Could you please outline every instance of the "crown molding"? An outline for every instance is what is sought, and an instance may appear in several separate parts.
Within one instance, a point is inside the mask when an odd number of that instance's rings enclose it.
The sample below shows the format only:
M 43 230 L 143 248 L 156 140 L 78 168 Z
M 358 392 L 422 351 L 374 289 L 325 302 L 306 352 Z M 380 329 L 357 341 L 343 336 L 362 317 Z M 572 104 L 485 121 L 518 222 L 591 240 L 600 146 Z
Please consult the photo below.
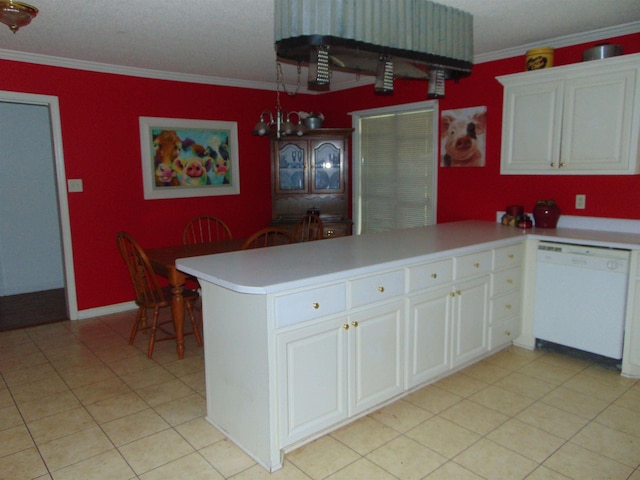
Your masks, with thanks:
M 478 55 L 474 57 L 474 64 L 482 63 L 520 56 L 525 54 L 527 50 L 534 48 L 538 48 L 542 45 L 554 48 L 559 48 L 601 40 L 624 35 L 637 33 L 640 32 L 640 22 L 633 22 L 631 23 L 576 34 L 557 37 L 543 41 L 523 45 L 506 49 Z
M 275 84 L 268 82 L 259 82 L 211 76 L 162 71 L 110 64 L 30 53 L 0 49 L 0 59 L 50 66 L 104 73 L 131 76 L 154 79 L 203 84 L 267 90 L 275 90 Z
M 277 85 L 273 82 L 263 82 L 249 81 L 220 77 L 172 72 L 117 65 L 16 51 L 0 49 L 0 59 L 50 66 L 103 73 L 138 77 L 161 80 L 265 90 L 275 91 Z M 529 49 L 538 47 L 542 44 L 552 47 L 557 48 L 596 41 L 618 36 L 640 32 L 640 22 L 634 22 L 626 24 L 572 35 L 564 36 L 480 55 L 474 56 L 474 64 L 520 56 Z M 354 88 L 373 83 L 374 79 L 370 78 L 356 77 L 353 81 L 341 82 L 332 86 L 332 91 L 344 90 Z M 313 94 L 325 93 L 304 89 L 302 93 Z

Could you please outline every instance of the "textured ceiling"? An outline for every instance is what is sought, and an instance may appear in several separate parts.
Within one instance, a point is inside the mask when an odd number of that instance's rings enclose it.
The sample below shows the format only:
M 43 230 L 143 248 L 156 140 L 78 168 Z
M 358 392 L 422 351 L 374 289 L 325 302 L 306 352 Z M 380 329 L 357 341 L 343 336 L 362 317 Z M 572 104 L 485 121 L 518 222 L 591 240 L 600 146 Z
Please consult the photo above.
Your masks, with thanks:
M 211 81 L 272 89 L 276 77 L 273 43 L 273 0 L 27 0 L 41 10 L 38 18 L 15 34 L 0 24 L 0 58 L 24 58 L 18 52 L 29 53 L 24 59 L 39 60 L 38 54 L 63 59 L 209 77 Z M 438 2 L 470 12 L 474 18 L 474 53 L 477 58 L 521 46 L 523 54 L 529 46 L 551 39 L 626 24 L 634 31 L 640 31 L 640 8 L 638 0 L 442 0 Z M 332 80 L 332 88 L 354 83 L 355 75 L 337 73 Z M 295 84 L 295 67 L 284 65 L 286 83 Z

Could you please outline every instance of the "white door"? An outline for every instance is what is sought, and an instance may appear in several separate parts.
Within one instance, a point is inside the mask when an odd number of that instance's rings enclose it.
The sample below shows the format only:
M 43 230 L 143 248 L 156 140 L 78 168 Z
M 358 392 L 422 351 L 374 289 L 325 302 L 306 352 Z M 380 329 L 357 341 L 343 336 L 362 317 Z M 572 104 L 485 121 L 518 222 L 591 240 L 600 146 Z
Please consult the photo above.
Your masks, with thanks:
M 347 343 L 349 333 L 346 324 L 346 318 L 340 318 L 281 334 L 277 338 L 277 345 L 279 361 L 278 381 L 280 393 L 280 439 L 283 446 L 289 445 L 311 434 L 336 423 L 347 416 Z
M 403 391 L 404 362 L 403 335 L 403 301 L 392 302 L 349 316 L 349 356 L 350 416 L 382 402 Z
M 488 320 L 489 276 L 484 276 L 476 279 L 463 282 L 456 285 L 454 301 L 454 326 L 453 367 L 478 357 L 487 351 L 487 324 Z
M 632 101 L 635 82 L 635 69 L 622 72 L 607 73 L 570 80 L 565 83 L 564 98 L 564 119 L 562 138 L 561 157 L 567 169 L 593 170 L 626 171 L 628 167 L 633 105 Z
M 408 388 L 421 384 L 441 373 L 448 371 L 451 366 L 451 312 L 452 300 L 450 287 L 443 287 L 411 298 L 409 305 L 408 342 L 407 346 L 408 350 L 407 380 Z
M 46 238 L 43 247 L 51 259 L 42 259 L 42 251 L 38 261 L 49 262 L 56 265 L 45 282 L 36 288 L 48 288 L 48 285 L 58 285 L 60 281 L 60 271 L 58 267 L 62 261 L 62 285 L 66 288 L 67 311 L 70 319 L 77 320 L 78 316 L 70 225 L 67 196 L 59 105 L 57 97 L 41 95 L 0 91 L 0 103 L 29 112 L 46 110 L 48 118 L 45 130 L 34 136 L 30 125 L 22 129 L 23 135 L 19 132 L 9 139 L 15 147 L 27 148 L 27 156 L 34 156 L 35 149 L 28 148 L 38 143 L 45 153 L 46 161 L 50 162 L 48 170 L 40 169 L 28 173 L 27 180 L 32 179 L 21 192 L 15 192 L 14 187 L 0 189 L 0 195 L 10 195 L 9 199 L 2 198 L 3 206 L 11 208 L 25 202 L 30 204 L 40 197 L 40 190 L 35 185 L 34 176 L 48 181 L 48 190 L 53 189 L 53 196 L 49 195 L 47 203 L 47 222 L 48 234 L 30 232 L 31 237 L 41 235 Z M 0 226 L 0 275 L 6 275 L 6 268 L 13 272 L 14 265 L 10 265 L 15 254 L 13 250 L 4 250 L 10 237 L 14 248 L 24 248 L 15 246 L 17 232 L 8 233 Z M 0 160 L 5 170 L 13 173 L 6 178 L 16 181 L 14 162 L 24 162 L 23 156 L 17 159 L 11 156 L 16 154 L 13 149 L 1 149 Z M 0 287 L 17 284 L 17 280 L 6 277 L 0 278 Z M 2 122 L 11 124 L 14 116 L 3 115 Z M 24 232 L 34 226 L 30 225 L 26 227 L 15 227 Z M 30 218 L 22 218 L 26 223 L 34 221 Z M 5 211 L 2 210 L 2 221 L 5 221 Z M 14 293 L 6 290 L 1 295 Z M 19 259 L 24 260 L 25 255 L 21 253 Z M 26 244 L 22 238 L 20 242 Z
M 506 170 L 510 173 L 544 171 L 558 168 L 558 161 L 560 157 L 560 133 L 562 118 L 562 84 L 559 80 L 532 84 L 510 86 L 505 88 L 504 99 L 502 140 L 501 169 Z
M 60 224 L 58 212 L 55 172 L 49 113 L 47 106 L 0 102 L 0 165 L 3 171 L 12 173 L 0 176 L 0 293 L 2 296 L 64 288 L 64 279 Z

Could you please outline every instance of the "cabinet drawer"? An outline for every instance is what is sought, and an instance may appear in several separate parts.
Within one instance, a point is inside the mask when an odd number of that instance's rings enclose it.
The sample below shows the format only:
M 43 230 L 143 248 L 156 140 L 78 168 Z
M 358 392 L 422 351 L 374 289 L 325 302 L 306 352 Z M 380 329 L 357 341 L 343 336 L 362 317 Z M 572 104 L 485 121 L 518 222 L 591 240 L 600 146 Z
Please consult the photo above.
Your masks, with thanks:
M 487 273 L 491 270 L 492 251 L 488 250 L 458 257 L 455 258 L 455 278 L 458 280 L 468 277 L 480 274 Z
M 497 270 L 514 266 L 521 264 L 523 259 L 523 246 L 520 244 L 493 249 L 493 269 Z
M 404 270 L 393 271 L 362 278 L 349 282 L 351 289 L 350 293 L 351 307 L 356 307 L 387 299 L 404 294 Z
M 521 291 L 517 291 L 512 293 L 492 299 L 490 303 L 490 322 L 494 323 L 508 316 L 519 315 L 521 304 Z
M 325 316 L 345 311 L 346 307 L 346 287 L 344 283 L 341 283 L 285 295 L 275 298 L 275 306 L 276 328 L 280 328 L 311 320 Z
M 511 343 L 513 339 L 519 337 L 519 328 L 516 319 L 507 319 L 506 321 L 489 327 L 488 332 L 488 346 L 489 350 L 493 350 L 499 347 L 505 346 Z
M 492 274 L 491 295 L 498 295 L 515 290 L 520 290 L 522 281 L 522 270 L 520 267 L 516 267 L 505 270 L 502 270 Z
M 453 277 L 453 258 L 442 260 L 412 267 L 409 268 L 409 291 L 413 292 L 441 285 L 452 281 Z

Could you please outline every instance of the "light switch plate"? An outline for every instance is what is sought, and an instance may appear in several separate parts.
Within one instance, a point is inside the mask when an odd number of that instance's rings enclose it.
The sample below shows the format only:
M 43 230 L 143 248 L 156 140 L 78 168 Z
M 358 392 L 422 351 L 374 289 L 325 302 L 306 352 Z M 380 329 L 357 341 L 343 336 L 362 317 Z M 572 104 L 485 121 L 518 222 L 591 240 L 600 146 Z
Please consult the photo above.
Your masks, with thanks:
M 575 208 L 578 209 L 585 209 L 586 207 L 586 195 L 584 194 L 578 194 L 576 195 L 575 204 Z
M 68 191 L 71 192 L 83 192 L 83 183 L 82 179 L 68 179 L 67 184 L 68 182 Z

